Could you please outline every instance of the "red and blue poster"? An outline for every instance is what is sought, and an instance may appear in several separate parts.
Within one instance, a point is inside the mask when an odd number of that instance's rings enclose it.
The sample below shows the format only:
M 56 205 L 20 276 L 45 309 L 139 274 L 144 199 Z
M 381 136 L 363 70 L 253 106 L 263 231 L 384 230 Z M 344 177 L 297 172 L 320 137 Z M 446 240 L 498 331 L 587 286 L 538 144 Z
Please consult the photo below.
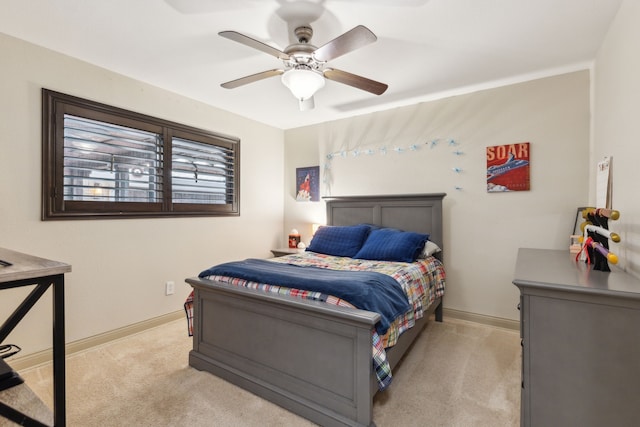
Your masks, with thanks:
M 320 182 L 319 171 L 319 166 L 312 167 L 296 168 L 296 201 L 320 201 L 319 186 Z
M 495 192 L 526 191 L 530 190 L 530 145 L 529 142 L 521 143 L 486 147 L 487 175 L 487 192 Z

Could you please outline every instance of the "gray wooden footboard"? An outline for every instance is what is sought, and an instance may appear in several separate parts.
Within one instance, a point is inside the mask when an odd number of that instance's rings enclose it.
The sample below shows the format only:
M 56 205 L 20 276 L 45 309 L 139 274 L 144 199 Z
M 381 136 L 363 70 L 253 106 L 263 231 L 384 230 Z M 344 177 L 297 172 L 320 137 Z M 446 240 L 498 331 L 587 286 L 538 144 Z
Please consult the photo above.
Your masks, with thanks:
M 276 295 L 266 295 L 262 292 L 220 284 L 207 279 L 186 279 L 194 288 L 194 347 L 189 356 L 190 365 L 198 369 L 206 370 L 323 426 L 367 426 L 372 424 L 372 401 L 371 390 L 376 386 L 372 368 L 372 328 L 379 318 L 379 314 L 366 311 L 332 306 L 320 302 L 290 299 Z

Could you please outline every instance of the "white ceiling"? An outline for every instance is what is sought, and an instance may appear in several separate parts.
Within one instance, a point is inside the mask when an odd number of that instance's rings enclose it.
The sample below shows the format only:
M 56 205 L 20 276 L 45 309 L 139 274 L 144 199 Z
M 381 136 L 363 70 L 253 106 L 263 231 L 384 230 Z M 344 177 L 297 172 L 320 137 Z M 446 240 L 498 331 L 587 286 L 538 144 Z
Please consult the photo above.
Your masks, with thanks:
M 415 103 L 450 95 L 589 67 L 622 0 L 261 0 L 0 0 L 0 32 L 43 46 L 168 90 L 279 128 L 287 129 Z M 291 41 L 284 18 L 289 20 L 322 13 L 311 25 L 314 30 L 313 44 L 318 47 L 362 23 L 378 36 L 377 42 L 334 59 L 330 66 L 388 84 L 389 88 L 381 97 L 330 80 L 316 95 L 315 110 L 300 112 L 297 102 L 276 76 L 231 90 L 220 87 L 220 83 L 282 66 L 277 58 L 216 35 L 222 30 L 235 30 L 283 50 Z

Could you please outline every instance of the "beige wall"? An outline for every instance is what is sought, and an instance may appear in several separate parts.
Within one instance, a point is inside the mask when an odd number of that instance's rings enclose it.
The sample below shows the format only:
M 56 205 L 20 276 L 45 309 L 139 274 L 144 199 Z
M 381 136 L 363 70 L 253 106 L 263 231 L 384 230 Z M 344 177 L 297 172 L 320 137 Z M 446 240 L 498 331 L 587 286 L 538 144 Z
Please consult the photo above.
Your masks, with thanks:
M 248 120 L 68 57 L 0 34 L 0 178 L 0 246 L 72 264 L 73 272 L 67 275 L 66 297 L 67 309 L 67 341 L 71 342 L 179 310 L 190 290 L 183 279 L 194 275 L 216 263 L 250 256 L 265 257 L 270 255 L 269 249 L 279 243 L 282 235 L 284 160 L 283 131 Z M 241 216 L 230 218 L 196 218 L 68 221 L 44 222 L 40 221 L 41 177 L 41 91 L 42 87 L 241 138 Z M 51 347 L 51 298 L 49 292 L 7 340 L 23 347 L 24 355 Z M 0 315 L 4 320 L 26 290 L 4 291 L 0 294 Z M 164 296 L 164 283 L 169 280 L 175 281 L 176 293 L 172 296 Z
M 448 277 L 444 307 L 498 318 L 517 319 L 518 292 L 511 283 L 517 249 L 523 247 L 567 249 L 577 207 L 585 204 L 588 198 L 590 88 L 589 71 L 577 72 L 396 109 L 285 132 L 286 144 L 285 175 L 293 177 L 295 167 L 319 164 L 324 175 L 323 195 L 389 194 L 445 192 L 445 261 Z M 489 195 L 486 190 L 486 146 L 531 142 L 531 191 Z M 323 212 L 323 203 L 307 204 L 294 202 L 294 184 L 285 178 L 285 231 L 293 227 L 303 230 Z M 344 152 L 329 162 L 326 155 Z M 439 138 L 439 143 L 432 147 L 429 142 Z M 381 147 L 386 147 L 388 153 L 380 154 Z M 370 148 L 375 154 L 365 154 Z
M 613 156 L 612 174 L 613 178 L 613 208 L 621 211 L 620 220 L 609 224 L 609 228 L 621 235 L 621 244 L 610 244 L 620 257 L 620 266 L 640 278 L 640 97 L 640 58 L 638 54 L 638 40 L 640 40 L 640 2 L 633 0 L 625 0 L 622 5 L 598 53 L 595 66 L 593 137 L 594 144 L 593 155 L 590 161 L 590 170 L 594 172 L 597 164 L 604 156 Z M 590 201 L 595 204 L 595 178 L 590 179 Z

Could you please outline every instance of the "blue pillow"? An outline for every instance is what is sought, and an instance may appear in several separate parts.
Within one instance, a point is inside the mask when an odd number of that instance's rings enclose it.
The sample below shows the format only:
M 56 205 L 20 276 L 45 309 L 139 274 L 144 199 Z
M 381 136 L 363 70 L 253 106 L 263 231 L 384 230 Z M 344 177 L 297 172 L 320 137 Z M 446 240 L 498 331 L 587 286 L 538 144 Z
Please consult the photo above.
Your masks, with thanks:
M 429 236 L 428 234 L 409 232 L 389 228 L 373 229 L 362 247 L 353 258 L 362 259 L 386 261 L 414 262 L 422 251 Z
M 366 225 L 358 225 L 354 226 L 323 226 L 319 227 L 306 250 L 329 255 L 348 257 L 352 257 L 359 251 L 366 239 L 370 231 L 370 227 Z

